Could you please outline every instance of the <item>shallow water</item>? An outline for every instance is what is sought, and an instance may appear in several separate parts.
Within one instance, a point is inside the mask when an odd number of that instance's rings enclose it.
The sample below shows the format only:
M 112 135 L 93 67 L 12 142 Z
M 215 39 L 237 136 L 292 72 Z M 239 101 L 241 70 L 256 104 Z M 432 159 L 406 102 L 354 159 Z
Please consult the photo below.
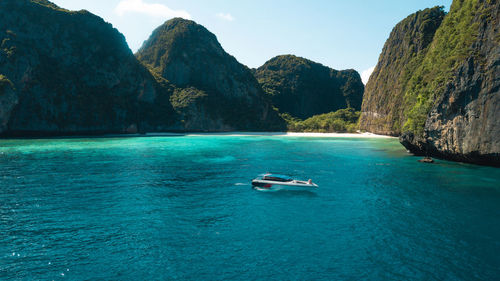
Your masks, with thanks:
M 274 280 L 493 280 L 500 276 L 500 169 L 441 161 L 433 165 L 418 163 L 416 157 L 408 155 L 395 139 L 275 137 L 186 136 L 177 137 L 10 140 L 0 140 L 0 280 L 7 280 Z M 251 189 L 250 180 L 263 172 L 276 172 L 302 179 L 312 178 L 320 187 L 316 192 L 259 192 Z

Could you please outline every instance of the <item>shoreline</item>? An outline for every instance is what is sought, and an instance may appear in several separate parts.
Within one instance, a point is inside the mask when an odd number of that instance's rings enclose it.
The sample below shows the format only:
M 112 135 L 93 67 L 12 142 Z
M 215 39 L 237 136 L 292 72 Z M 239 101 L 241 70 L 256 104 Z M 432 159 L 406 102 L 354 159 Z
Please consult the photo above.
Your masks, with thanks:
M 148 133 L 144 135 L 149 137 L 162 136 L 268 136 L 291 137 L 315 137 L 322 138 L 320 137 L 351 138 L 397 138 L 391 136 L 381 135 L 370 133 L 326 133 L 304 132 L 242 132 L 237 131 L 233 132 L 209 132 L 167 133 Z
M 238 136 L 245 137 L 243 136 L 280 137 L 298 137 L 321 138 L 397 138 L 392 136 L 381 135 L 370 133 L 326 133 L 304 132 L 255 132 L 233 131 L 231 132 L 154 132 L 142 134 L 103 134 L 75 135 L 31 136 L 14 136 L 10 137 L 8 136 L 0 137 L 0 140 L 27 139 L 67 139 L 90 138 L 121 138 L 144 137 L 171 137 L 194 136 Z

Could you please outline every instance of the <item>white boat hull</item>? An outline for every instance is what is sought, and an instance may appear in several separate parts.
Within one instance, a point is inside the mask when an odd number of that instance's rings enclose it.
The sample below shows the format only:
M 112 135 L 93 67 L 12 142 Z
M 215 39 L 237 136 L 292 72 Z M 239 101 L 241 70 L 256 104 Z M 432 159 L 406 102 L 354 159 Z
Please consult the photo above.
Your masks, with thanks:
M 253 180 L 252 183 L 255 189 L 262 190 L 262 191 L 269 190 L 301 190 L 299 191 L 308 190 L 316 190 L 319 186 L 313 183 L 307 183 L 309 182 L 295 180 L 287 182 L 282 182 L 263 180 Z

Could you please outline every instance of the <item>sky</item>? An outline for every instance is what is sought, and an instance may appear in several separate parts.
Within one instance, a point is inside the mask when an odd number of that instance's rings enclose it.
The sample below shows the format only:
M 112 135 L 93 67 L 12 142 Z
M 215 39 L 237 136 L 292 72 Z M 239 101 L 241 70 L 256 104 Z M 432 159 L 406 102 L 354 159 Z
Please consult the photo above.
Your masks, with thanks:
M 355 69 L 361 74 L 365 83 L 376 64 L 381 51 L 393 27 L 400 21 L 409 15 L 419 10 L 435 6 L 444 6 L 447 12 L 453 0 L 300 0 L 143 0 L 52 0 L 58 6 L 71 10 L 87 10 L 103 18 L 124 34 L 131 50 L 135 53 L 148 38 L 154 29 L 170 18 L 179 17 L 193 20 L 202 25 L 216 35 L 223 48 L 240 62 L 252 68 L 259 67 L 274 56 L 286 54 L 292 54 L 306 58 L 338 70 Z

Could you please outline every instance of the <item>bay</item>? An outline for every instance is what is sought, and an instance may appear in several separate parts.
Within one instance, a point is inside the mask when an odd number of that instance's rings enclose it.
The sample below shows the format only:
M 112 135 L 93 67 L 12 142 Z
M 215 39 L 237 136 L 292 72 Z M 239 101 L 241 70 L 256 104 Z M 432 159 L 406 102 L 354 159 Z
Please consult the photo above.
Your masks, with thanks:
M 409 155 L 396 139 L 366 138 L 321 138 L 270 136 L 207 136 L 0 140 L 0 280 L 369 280 L 495 280 L 500 274 L 500 174 L 496 168 L 442 161 L 430 165 L 416 162 L 419 158 Z M 321 187 L 315 192 L 259 192 L 251 188 L 251 179 L 264 172 L 275 172 L 306 180 L 310 178 Z

